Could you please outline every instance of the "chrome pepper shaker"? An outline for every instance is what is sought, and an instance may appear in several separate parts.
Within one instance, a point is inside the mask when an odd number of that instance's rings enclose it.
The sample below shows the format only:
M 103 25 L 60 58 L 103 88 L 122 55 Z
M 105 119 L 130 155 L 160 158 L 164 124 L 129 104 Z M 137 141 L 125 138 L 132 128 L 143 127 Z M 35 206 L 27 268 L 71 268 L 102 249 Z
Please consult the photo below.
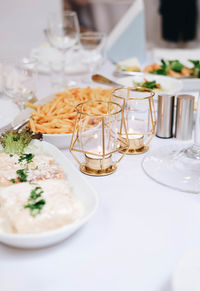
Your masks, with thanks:
M 177 98 L 177 103 L 176 120 L 175 137 L 180 140 L 189 140 L 192 138 L 193 122 L 194 102 L 194 96 L 190 95 L 179 95 Z
M 165 94 L 161 95 L 158 95 L 157 117 L 157 127 L 156 136 L 160 137 L 161 138 L 172 138 L 173 136 L 173 126 L 174 106 L 174 101 L 175 97 L 171 95 Z

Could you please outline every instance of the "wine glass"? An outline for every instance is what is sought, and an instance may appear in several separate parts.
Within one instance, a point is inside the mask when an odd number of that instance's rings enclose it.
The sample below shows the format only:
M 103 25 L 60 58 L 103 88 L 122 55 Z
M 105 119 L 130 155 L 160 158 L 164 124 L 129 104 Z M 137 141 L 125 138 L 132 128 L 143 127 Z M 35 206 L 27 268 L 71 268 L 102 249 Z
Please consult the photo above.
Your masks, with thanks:
M 61 75 L 60 86 L 63 88 L 70 86 L 70 82 L 66 82 L 65 77 L 65 70 L 66 60 L 65 56 L 66 52 L 67 52 L 76 45 L 79 40 L 80 31 L 78 19 L 76 12 L 72 11 L 67 11 L 62 14 L 56 14 L 58 13 L 51 14 L 48 18 L 47 27 L 45 30 L 45 34 L 51 46 L 52 46 L 60 51 L 62 55 L 62 59 L 60 63 L 60 69 Z M 53 68 L 51 69 L 54 69 L 54 65 L 52 61 L 52 64 Z
M 105 42 L 105 34 L 100 32 L 85 32 L 80 34 L 80 42 L 82 58 L 82 63 L 86 66 L 88 71 L 87 78 L 83 79 L 83 82 L 90 83 L 91 83 L 91 76 L 94 72 L 96 70 L 103 64 L 104 57 L 103 56 L 103 50 Z
M 197 194 L 200 193 L 200 96 L 198 100 L 198 105 L 196 122 L 194 139 L 194 143 L 192 146 L 188 147 L 176 143 L 175 145 L 156 149 L 148 154 L 144 159 L 142 165 L 145 172 L 148 176 L 157 182 L 166 186 L 186 192 L 193 193 Z
M 23 110 L 25 107 L 25 103 L 36 98 L 35 96 L 36 88 L 37 74 L 35 69 L 36 65 L 36 61 L 34 59 L 14 57 L 13 57 L 2 60 L 2 88 L 3 92 L 17 104 L 20 110 Z

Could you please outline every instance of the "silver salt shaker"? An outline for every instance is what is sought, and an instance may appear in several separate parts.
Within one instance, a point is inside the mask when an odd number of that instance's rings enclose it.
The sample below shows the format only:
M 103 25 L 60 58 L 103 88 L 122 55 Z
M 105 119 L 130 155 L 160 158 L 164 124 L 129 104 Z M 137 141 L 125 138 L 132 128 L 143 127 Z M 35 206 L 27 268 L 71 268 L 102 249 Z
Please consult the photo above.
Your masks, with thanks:
M 175 137 L 179 140 L 189 140 L 192 138 L 193 122 L 194 102 L 194 96 L 184 94 L 186 95 L 179 95 L 177 98 L 177 103 L 176 120 Z
M 173 137 L 173 126 L 174 106 L 174 101 L 175 97 L 171 95 L 165 94 L 161 95 L 158 95 L 157 115 L 157 127 L 156 136 L 160 137 L 161 138 L 169 138 Z

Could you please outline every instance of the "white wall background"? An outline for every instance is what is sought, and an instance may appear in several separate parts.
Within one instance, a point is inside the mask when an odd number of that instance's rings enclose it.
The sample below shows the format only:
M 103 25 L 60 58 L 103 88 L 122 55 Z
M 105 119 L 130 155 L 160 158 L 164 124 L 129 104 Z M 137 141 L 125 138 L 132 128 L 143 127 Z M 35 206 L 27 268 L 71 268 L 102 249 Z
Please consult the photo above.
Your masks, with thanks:
M 47 19 L 47 15 L 52 12 L 61 10 L 62 4 L 62 0 L 0 0 L 0 57 L 4 57 L 18 55 L 25 55 L 34 47 L 38 46 L 44 40 L 44 36 L 43 31 L 45 27 Z

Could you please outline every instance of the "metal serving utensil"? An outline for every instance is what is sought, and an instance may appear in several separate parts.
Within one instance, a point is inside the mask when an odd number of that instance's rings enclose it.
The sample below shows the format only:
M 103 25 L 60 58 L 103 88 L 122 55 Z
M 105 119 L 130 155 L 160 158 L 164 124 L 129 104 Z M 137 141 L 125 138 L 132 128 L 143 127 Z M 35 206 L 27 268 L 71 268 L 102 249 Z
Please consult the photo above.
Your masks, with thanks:
M 92 75 L 92 77 L 91 77 L 94 82 L 101 84 L 109 85 L 110 86 L 119 87 L 123 86 L 123 85 L 113 80 L 111 80 L 108 78 L 104 76 L 99 74 L 94 74 L 96 75 Z

